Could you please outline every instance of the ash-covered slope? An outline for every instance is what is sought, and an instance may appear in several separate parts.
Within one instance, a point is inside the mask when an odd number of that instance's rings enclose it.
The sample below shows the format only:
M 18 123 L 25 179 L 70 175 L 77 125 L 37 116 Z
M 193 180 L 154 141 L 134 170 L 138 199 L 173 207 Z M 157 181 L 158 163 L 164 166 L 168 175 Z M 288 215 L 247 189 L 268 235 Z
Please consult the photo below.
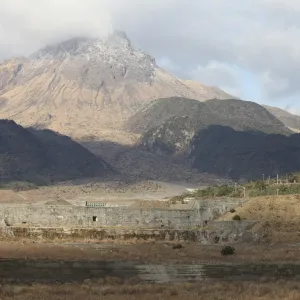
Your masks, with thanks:
M 164 154 L 185 154 L 190 152 L 192 139 L 202 130 L 212 125 L 216 125 L 227 126 L 237 131 L 254 132 L 261 132 L 269 134 L 277 134 L 290 135 L 291 131 L 287 128 L 263 107 L 255 103 L 246 101 L 236 100 L 213 100 L 202 102 L 189 99 L 175 98 L 157 100 L 153 102 L 133 116 L 126 125 L 126 129 L 142 134 L 141 143 L 142 147 L 155 153 Z
M 22 58 L 7 61 L 0 65 L 0 118 L 12 119 L 25 126 L 33 126 L 41 128 L 48 128 L 75 137 L 79 137 L 91 135 L 102 136 L 104 129 L 120 129 L 126 119 L 140 109 L 145 102 L 159 98 L 177 96 L 191 98 L 203 101 L 211 98 L 226 99 L 231 96 L 216 88 L 204 86 L 200 84 L 182 80 L 171 75 L 157 66 L 154 58 L 143 52 L 134 49 L 126 35 L 121 32 L 117 32 L 106 38 L 98 39 L 76 38 L 57 45 L 49 46 L 39 51 L 28 58 Z
M 49 130 L 44 130 L 26 129 L 18 125 L 14 121 L 8 120 L 0 120 L 0 174 L 2 182 L 14 180 L 33 182 L 39 184 L 49 183 L 53 181 L 61 181 L 82 178 L 95 177 L 95 176 L 104 178 L 113 172 L 108 164 L 100 158 L 91 153 L 86 149 L 72 140 L 68 137 L 60 135 Z
M 275 107 L 273 107 L 265 105 L 264 107 L 277 118 L 288 127 L 292 130 L 298 132 L 300 131 L 300 116 L 290 113 L 285 110 Z

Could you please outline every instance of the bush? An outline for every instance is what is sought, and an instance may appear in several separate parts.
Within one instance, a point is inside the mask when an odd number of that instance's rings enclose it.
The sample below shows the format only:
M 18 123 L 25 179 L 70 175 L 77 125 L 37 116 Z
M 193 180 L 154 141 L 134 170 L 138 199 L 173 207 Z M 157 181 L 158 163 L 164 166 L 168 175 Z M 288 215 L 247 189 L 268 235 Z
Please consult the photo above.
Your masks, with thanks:
M 214 243 L 217 244 L 219 243 L 220 239 L 220 237 L 219 236 L 215 236 L 214 239 Z
M 298 182 L 299 184 L 300 178 L 300 174 L 289 174 L 288 177 L 288 182 L 291 183 Z
M 227 185 L 224 185 L 220 186 L 211 186 L 204 189 L 202 189 L 198 190 L 195 194 L 196 197 L 226 197 L 224 196 L 233 197 L 241 197 L 242 195 L 242 191 L 238 189 L 236 191 L 236 188 L 232 186 Z
M 182 203 L 185 198 L 185 196 L 183 195 L 176 195 L 178 196 L 174 196 L 169 200 L 171 204 L 175 204 L 179 202 L 180 203 Z
M 235 215 L 232 219 L 232 220 L 237 221 L 241 221 L 241 217 L 239 215 Z
M 184 247 L 180 244 L 176 244 L 175 246 L 174 244 L 172 248 L 175 250 L 177 249 L 181 249 Z
M 216 195 L 216 196 L 221 197 L 228 196 L 234 192 L 234 187 L 228 186 L 229 185 L 224 185 L 219 187 L 217 192 Z
M 198 190 L 195 195 L 197 197 L 213 197 L 215 195 L 215 191 L 213 187 L 209 187 L 207 188 Z
M 256 183 L 255 181 L 254 188 L 255 189 L 260 190 L 262 191 L 267 189 L 267 185 L 265 181 L 257 181 Z
M 235 209 L 231 209 L 230 212 L 231 213 L 235 213 L 237 211 Z
M 233 255 L 235 254 L 235 248 L 231 246 L 224 246 L 221 250 L 221 254 L 224 256 Z

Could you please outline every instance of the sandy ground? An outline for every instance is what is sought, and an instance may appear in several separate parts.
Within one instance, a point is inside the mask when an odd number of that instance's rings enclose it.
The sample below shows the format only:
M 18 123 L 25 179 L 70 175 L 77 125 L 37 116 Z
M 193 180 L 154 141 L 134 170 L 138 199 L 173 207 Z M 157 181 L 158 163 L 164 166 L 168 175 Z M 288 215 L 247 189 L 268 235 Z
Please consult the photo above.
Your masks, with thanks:
M 107 202 L 114 201 L 131 204 L 133 202 L 144 200 L 163 200 L 165 201 L 171 197 L 183 193 L 188 188 L 193 188 L 196 186 L 182 183 L 168 183 L 164 182 L 147 180 L 138 182 L 113 181 L 103 182 L 95 180 L 87 181 L 67 182 L 59 185 L 46 187 L 40 187 L 39 189 L 19 192 L 16 192 L 8 190 L 0 190 L 0 203 L 35 203 L 39 202 L 44 203 L 51 201 L 55 201 L 62 200 L 67 201 L 73 204 L 81 204 L 88 200 L 97 201 L 103 201 Z

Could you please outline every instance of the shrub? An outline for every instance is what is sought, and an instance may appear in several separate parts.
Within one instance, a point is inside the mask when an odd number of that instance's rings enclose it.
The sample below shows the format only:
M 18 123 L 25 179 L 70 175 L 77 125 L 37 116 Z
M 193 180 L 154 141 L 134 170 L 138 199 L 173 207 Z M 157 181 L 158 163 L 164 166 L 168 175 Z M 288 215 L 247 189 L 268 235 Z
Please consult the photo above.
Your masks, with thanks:
M 214 243 L 217 244 L 219 243 L 220 239 L 220 237 L 219 236 L 215 236 L 214 239 Z
M 231 209 L 230 212 L 231 213 L 235 213 L 237 211 L 235 209 Z
M 207 188 L 198 190 L 195 194 L 196 197 L 213 197 L 215 194 L 214 189 L 213 187 L 209 187 Z
M 221 250 L 221 254 L 224 256 L 233 255 L 235 254 L 235 248 L 231 246 L 224 246 Z
M 254 188 L 255 189 L 261 190 L 265 190 L 267 189 L 267 185 L 265 181 L 257 181 L 256 183 L 255 181 Z
M 281 185 L 279 188 L 279 192 L 280 194 L 284 194 L 289 192 L 289 187 L 285 185 Z
M 241 195 L 241 191 L 239 190 L 235 190 L 235 187 L 227 185 L 223 185 L 219 186 L 212 186 L 202 189 L 198 190 L 195 194 L 196 197 L 222 197 L 226 196 L 233 197 L 240 197 Z
M 234 192 L 234 187 L 233 187 L 226 185 L 222 185 L 224 186 L 220 186 L 218 189 L 216 196 L 220 197 L 227 196 L 228 196 Z
M 185 198 L 185 196 L 183 195 L 176 195 L 178 196 L 174 196 L 169 200 L 171 204 L 175 204 L 179 202 L 182 203 Z
M 238 198 L 243 197 L 243 190 L 239 189 L 237 190 L 232 192 L 229 196 L 233 198 Z
M 232 220 L 237 221 L 241 221 L 241 217 L 239 215 L 235 215 L 232 219 Z
M 172 248 L 175 250 L 177 249 L 181 249 L 184 247 L 180 244 L 176 244 L 175 246 L 174 244 Z
M 300 174 L 290 174 L 289 173 L 288 178 L 289 183 L 299 182 L 300 180 Z

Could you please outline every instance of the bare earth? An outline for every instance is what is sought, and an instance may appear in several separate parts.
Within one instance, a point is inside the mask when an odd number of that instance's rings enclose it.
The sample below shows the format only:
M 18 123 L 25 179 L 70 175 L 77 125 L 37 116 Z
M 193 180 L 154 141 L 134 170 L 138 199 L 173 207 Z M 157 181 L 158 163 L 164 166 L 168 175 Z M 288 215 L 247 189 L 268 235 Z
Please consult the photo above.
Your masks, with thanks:
M 110 243 L 102 242 L 98 244 L 92 243 L 65 242 L 49 243 L 37 243 L 34 241 L 25 240 L 19 241 L 2 242 L 0 246 L 0 259 L 4 259 L 11 258 L 15 259 L 26 258 L 30 259 L 69 260 L 86 260 L 109 261 L 134 261 L 142 263 L 161 263 L 184 264 L 199 264 L 203 263 L 207 264 L 216 263 L 266 263 L 299 262 L 300 247 L 291 245 L 278 246 L 258 245 L 236 245 L 236 255 L 229 257 L 224 257 L 220 254 L 221 246 L 211 245 L 184 244 L 182 249 L 178 250 L 173 249 L 174 243 L 155 242 L 143 243 L 134 241 L 123 243 L 118 242 Z
M 116 202 L 130 204 L 137 201 L 148 200 L 157 200 L 166 201 L 171 197 L 183 193 L 188 188 L 192 188 L 196 186 L 194 185 L 183 183 L 170 183 L 148 180 L 136 182 L 114 181 L 108 181 L 102 182 L 98 180 L 81 180 L 77 181 L 67 182 L 59 185 L 46 187 L 40 187 L 39 189 L 19 192 L 15 192 L 10 190 L 0 190 L 0 203 L 9 203 L 13 204 L 24 203 L 45 203 L 51 201 L 58 201 L 60 200 L 67 201 L 72 204 L 82 204 L 88 200 L 110 202 Z
M 144 299 L 159 300 L 180 299 L 193 300 L 197 299 L 206 300 L 268 300 L 298 300 L 300 297 L 300 287 L 299 282 L 295 281 L 255 282 L 204 282 L 193 284 L 145 285 L 133 283 L 131 284 L 119 282 L 113 279 L 108 278 L 103 282 L 85 282 L 81 284 L 49 285 L 32 285 L 28 286 L 16 285 L 5 285 L 0 287 L 0 297 L 4 300 L 8 299 L 23 300 L 51 300 L 55 299 L 60 300 L 70 299 L 71 300 L 96 300 L 100 299 L 109 300 L 137 300 Z

